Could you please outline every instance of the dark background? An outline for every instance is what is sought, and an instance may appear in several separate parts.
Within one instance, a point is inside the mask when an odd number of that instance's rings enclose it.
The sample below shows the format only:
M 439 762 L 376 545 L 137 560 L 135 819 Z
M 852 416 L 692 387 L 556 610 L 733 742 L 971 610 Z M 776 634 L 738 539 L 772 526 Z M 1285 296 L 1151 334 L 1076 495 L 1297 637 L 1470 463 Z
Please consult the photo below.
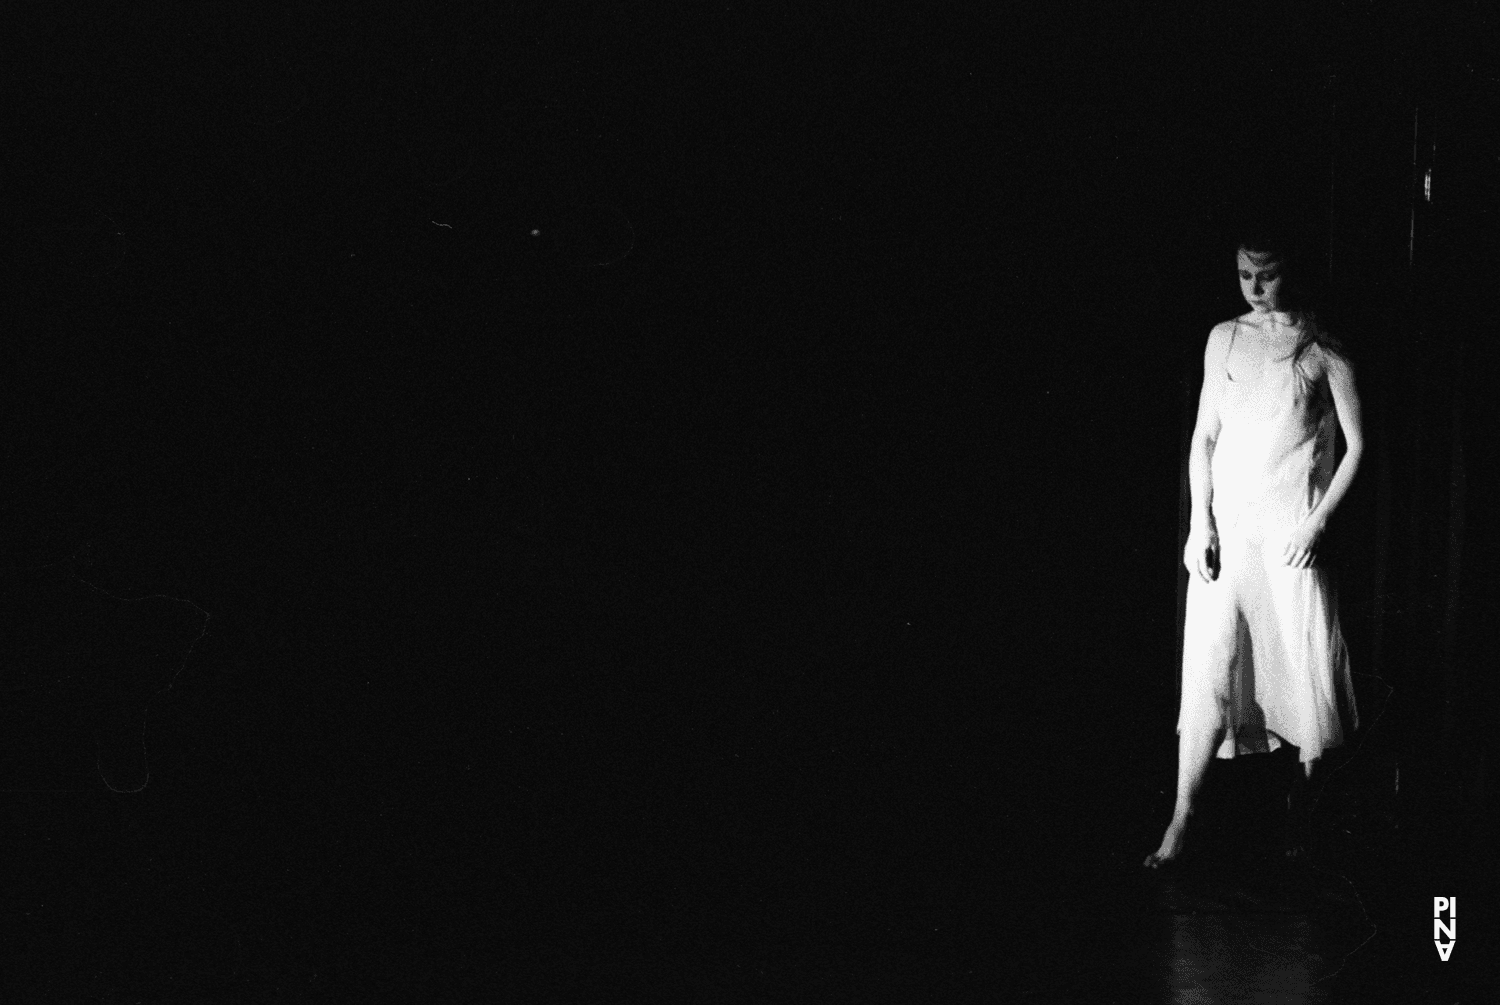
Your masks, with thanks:
M 1046 22 L 1001 11 L 954 21 L 913 11 L 729 4 L 515 10 L 254 12 L 224 3 L 169 17 L 105 6 L 15 15 L 4 72 L 6 602 L 13 629 L 6 824 L 16 845 L 11 950 L 34 987 L 146 996 L 176 989 L 500 988 L 588 1001 L 632 975 L 777 999 L 770 944 L 933 959 L 932 932 L 1079 934 L 1127 891 L 1171 813 L 1184 457 L 1208 328 L 1244 310 L 1232 274 L 1234 225 L 1270 212 L 1299 221 L 1327 285 L 1327 314 L 1357 363 L 1370 449 L 1330 541 L 1363 716 L 1324 795 L 1326 855 L 1430 971 L 1429 897 L 1451 891 L 1486 912 L 1475 850 L 1491 839 L 1494 686 L 1486 668 L 1494 614 L 1492 314 L 1497 167 L 1494 37 L 1478 12 L 1437 22 L 1365 8 L 1218 11 L 1169 20 L 1123 5 Z M 93 602 L 160 641 L 129 679 L 32 670 L 101 618 Z M 995 956 L 992 990 L 1048 979 L 1037 946 Z M 1257 804 L 1229 794 L 1208 828 L 1258 841 Z M 136 597 L 180 598 L 148 616 Z

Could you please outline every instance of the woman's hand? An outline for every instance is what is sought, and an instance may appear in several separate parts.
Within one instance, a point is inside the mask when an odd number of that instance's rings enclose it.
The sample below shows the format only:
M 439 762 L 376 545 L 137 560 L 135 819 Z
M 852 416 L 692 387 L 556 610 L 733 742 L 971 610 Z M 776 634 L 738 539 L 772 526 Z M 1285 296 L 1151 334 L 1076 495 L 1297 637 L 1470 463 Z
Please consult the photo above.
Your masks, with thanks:
M 1308 569 L 1315 563 L 1317 546 L 1324 531 L 1324 526 L 1321 521 L 1310 519 L 1303 522 L 1289 537 L 1285 546 L 1282 557 L 1285 565 L 1298 569 Z
M 1184 564 L 1190 573 L 1198 575 L 1205 583 L 1213 582 L 1219 573 L 1220 546 L 1216 527 L 1210 524 L 1205 526 L 1191 528 L 1183 558 Z

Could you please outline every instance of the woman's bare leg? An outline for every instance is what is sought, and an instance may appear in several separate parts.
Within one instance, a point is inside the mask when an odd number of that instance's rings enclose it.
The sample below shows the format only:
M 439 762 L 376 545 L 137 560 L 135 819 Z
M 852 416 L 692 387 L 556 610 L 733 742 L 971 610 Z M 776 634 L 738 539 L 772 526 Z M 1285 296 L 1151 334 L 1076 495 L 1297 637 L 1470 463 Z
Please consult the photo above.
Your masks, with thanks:
M 1157 851 L 1147 857 L 1143 865 L 1154 868 L 1177 857 L 1183 849 L 1185 831 L 1193 810 L 1193 804 L 1215 752 L 1222 742 L 1225 734 L 1225 726 L 1221 723 L 1212 732 L 1184 729 L 1179 738 L 1179 775 L 1174 814 Z

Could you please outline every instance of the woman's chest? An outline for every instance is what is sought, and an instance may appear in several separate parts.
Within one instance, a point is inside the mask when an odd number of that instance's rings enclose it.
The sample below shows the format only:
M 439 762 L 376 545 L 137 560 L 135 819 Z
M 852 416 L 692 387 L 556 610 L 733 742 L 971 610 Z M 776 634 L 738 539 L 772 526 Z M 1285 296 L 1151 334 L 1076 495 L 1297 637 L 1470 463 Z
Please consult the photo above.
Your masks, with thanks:
M 1225 362 L 1225 374 L 1231 384 L 1247 385 L 1261 382 L 1262 378 L 1280 376 L 1295 377 L 1298 383 L 1309 390 L 1326 384 L 1326 367 L 1316 344 L 1307 346 L 1298 354 L 1295 340 L 1275 340 L 1252 336 L 1241 338 L 1237 337 L 1231 343 Z

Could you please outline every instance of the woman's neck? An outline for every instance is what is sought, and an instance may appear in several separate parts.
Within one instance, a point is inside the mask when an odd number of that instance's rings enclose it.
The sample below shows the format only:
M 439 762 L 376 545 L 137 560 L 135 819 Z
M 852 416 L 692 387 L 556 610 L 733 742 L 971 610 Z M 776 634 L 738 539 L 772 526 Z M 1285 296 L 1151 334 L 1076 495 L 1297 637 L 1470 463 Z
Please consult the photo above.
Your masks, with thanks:
M 1265 310 L 1257 309 L 1252 311 L 1252 317 L 1257 323 L 1268 324 L 1273 328 L 1282 327 L 1287 328 L 1299 326 L 1302 318 L 1297 313 L 1279 310 Z

